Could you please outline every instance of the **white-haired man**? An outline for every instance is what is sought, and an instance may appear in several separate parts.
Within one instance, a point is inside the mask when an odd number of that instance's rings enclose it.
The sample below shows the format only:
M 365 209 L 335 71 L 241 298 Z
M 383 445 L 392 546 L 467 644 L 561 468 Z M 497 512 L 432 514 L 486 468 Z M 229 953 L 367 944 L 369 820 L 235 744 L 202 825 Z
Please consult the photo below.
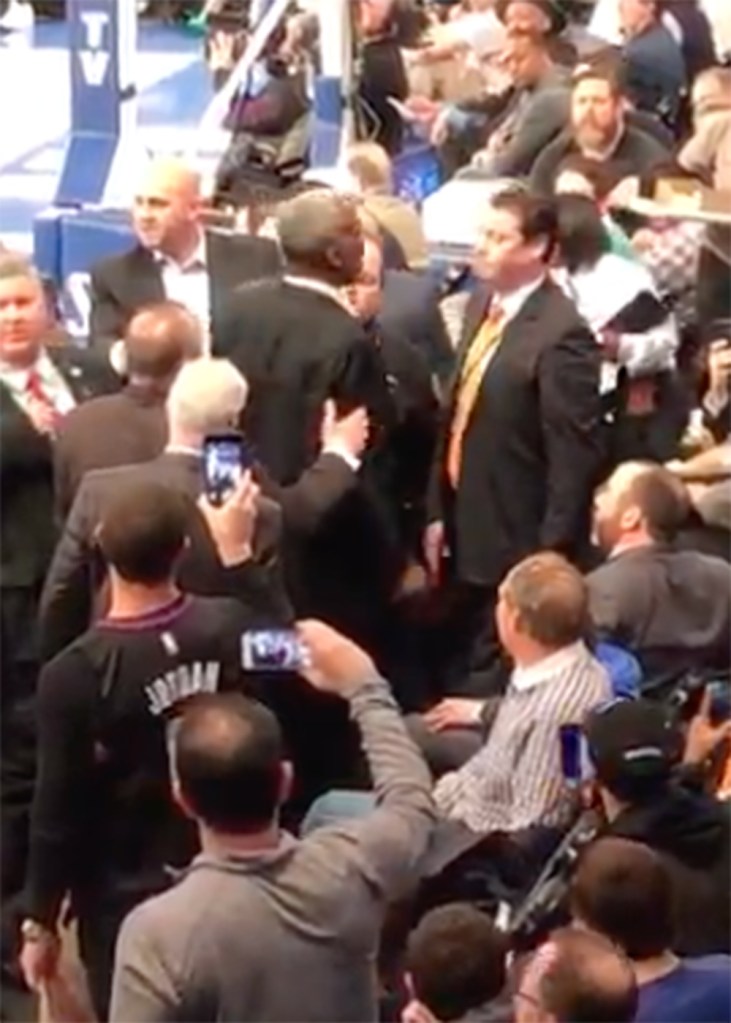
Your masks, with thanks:
M 97 529 L 110 498 L 121 489 L 143 480 L 161 481 L 190 499 L 192 507 L 203 490 L 202 452 L 205 436 L 233 429 L 238 422 L 248 397 L 248 383 L 228 360 L 203 358 L 186 363 L 178 374 L 167 399 L 168 442 L 163 454 L 148 463 L 87 472 L 77 493 L 52 562 L 41 601 L 41 640 L 44 656 L 52 656 L 87 628 L 103 570 L 97 555 Z M 208 595 L 248 594 L 266 614 L 288 621 L 291 613 L 280 574 L 279 544 L 282 525 L 282 507 L 264 495 L 260 498 L 250 558 L 232 573 L 216 556 L 200 515 L 196 514 L 198 526 L 191 531 L 191 547 L 181 567 L 181 580 L 187 590 Z M 367 417 L 361 409 L 338 421 L 328 409 L 321 430 L 322 454 L 306 476 L 290 488 L 277 487 L 259 466 L 254 471 L 262 487 L 282 499 L 285 523 L 306 529 L 355 484 L 359 455 L 367 440 Z

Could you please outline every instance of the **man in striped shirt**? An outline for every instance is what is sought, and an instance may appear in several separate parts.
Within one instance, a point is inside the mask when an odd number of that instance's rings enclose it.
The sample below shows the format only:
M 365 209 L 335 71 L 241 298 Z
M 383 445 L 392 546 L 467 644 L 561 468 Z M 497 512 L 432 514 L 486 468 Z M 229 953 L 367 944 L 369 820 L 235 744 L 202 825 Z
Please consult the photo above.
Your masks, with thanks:
M 566 824 L 570 813 L 570 796 L 562 774 L 559 728 L 563 725 L 582 722 L 588 711 L 611 696 L 609 680 L 602 666 L 594 659 L 583 641 L 588 621 L 588 596 L 583 576 L 560 555 L 546 552 L 527 557 L 510 571 L 500 587 L 496 616 L 501 645 L 514 663 L 511 679 L 484 746 L 459 769 L 442 777 L 435 787 L 435 799 L 442 818 L 457 823 L 466 847 L 483 837 L 497 833 L 512 835 L 537 826 L 559 828 Z M 484 707 L 480 701 L 460 700 L 462 724 L 478 720 Z

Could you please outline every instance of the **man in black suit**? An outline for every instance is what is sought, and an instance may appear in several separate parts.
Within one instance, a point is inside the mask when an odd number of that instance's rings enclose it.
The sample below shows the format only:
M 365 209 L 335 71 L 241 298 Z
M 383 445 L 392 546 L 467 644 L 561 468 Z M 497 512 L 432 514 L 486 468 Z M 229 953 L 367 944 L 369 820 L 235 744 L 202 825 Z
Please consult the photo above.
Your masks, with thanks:
M 664 467 L 650 463 L 630 462 L 620 465 L 597 493 L 595 504 L 595 532 L 608 560 L 588 576 L 592 619 L 600 636 L 629 650 L 639 659 L 644 671 L 646 687 L 681 676 L 685 671 L 728 671 L 731 667 L 729 632 L 731 625 L 731 567 L 724 560 L 692 550 L 675 549 L 677 535 L 687 517 L 690 500 L 682 482 Z
M 4 908 L 22 886 L 27 822 L 27 791 L 23 790 L 28 762 L 33 763 L 33 702 L 38 666 L 34 637 L 38 598 L 54 545 L 53 502 L 53 444 L 60 421 L 80 402 L 114 385 L 110 369 L 71 347 L 46 348 L 44 342 L 49 326 L 41 280 L 25 257 L 3 252 L 0 256 L 0 586 L 2 733 L 1 785 L 2 811 L 2 893 Z
M 137 243 L 129 252 L 103 260 L 92 268 L 90 334 L 92 345 L 107 349 L 122 337 L 131 318 L 142 307 L 165 299 L 179 301 L 200 319 L 207 339 L 210 323 L 216 319 L 230 293 L 242 282 L 277 273 L 280 263 L 276 246 L 271 240 L 204 230 L 201 219 L 200 176 L 178 159 L 166 158 L 151 163 L 139 185 L 133 202 L 132 217 Z
M 485 671 L 495 651 L 491 611 L 500 579 L 518 560 L 540 549 L 552 549 L 576 559 L 588 541 L 591 501 L 603 460 L 599 380 L 601 351 L 573 305 L 546 275 L 557 226 L 552 206 L 520 189 L 498 193 L 487 210 L 477 260 L 479 277 L 484 278 L 468 309 L 458 366 L 432 476 L 430 522 L 426 534 L 426 555 L 433 579 L 455 583 L 452 649 L 468 654 L 468 690 L 486 684 Z M 464 692 L 465 678 L 454 679 Z
M 202 331 L 198 319 L 179 303 L 166 301 L 146 307 L 134 315 L 127 328 L 124 339 L 124 368 L 126 384 L 119 393 L 98 397 L 74 409 L 64 420 L 59 429 L 55 446 L 55 491 L 57 520 L 63 524 L 85 473 L 92 470 L 145 462 L 162 454 L 167 438 L 165 403 L 170 387 L 184 361 L 202 355 Z
M 431 372 L 442 385 L 446 385 L 454 368 L 454 353 L 439 304 L 440 297 L 438 285 L 430 275 L 407 270 L 386 269 L 383 276 L 382 305 L 379 319 L 383 329 L 388 335 L 401 337 L 417 348 L 426 361 Z
M 287 264 L 284 278 L 242 287 L 233 297 L 226 318 L 214 332 L 213 353 L 230 359 L 241 371 L 252 388 L 243 423 L 263 464 L 276 480 L 284 485 L 297 479 L 317 455 L 320 419 L 324 402 L 331 397 L 342 409 L 364 405 L 371 415 L 375 432 L 388 425 L 393 415 L 382 360 L 344 301 L 341 289 L 354 281 L 360 272 L 363 254 L 363 234 L 355 205 L 346 198 L 325 190 L 311 190 L 280 205 L 275 229 Z

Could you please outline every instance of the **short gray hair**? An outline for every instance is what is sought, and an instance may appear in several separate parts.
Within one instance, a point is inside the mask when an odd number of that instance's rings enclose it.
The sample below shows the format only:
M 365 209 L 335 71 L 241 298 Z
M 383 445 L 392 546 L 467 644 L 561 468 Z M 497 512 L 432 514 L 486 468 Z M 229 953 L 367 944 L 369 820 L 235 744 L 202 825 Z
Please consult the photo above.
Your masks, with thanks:
M 202 357 L 185 363 L 178 373 L 168 395 L 167 412 L 170 425 L 177 430 L 202 439 L 207 434 L 231 428 L 236 422 L 246 403 L 248 395 L 248 384 L 235 366 L 227 359 Z
M 354 199 L 324 188 L 317 188 L 299 195 L 280 204 L 276 217 L 276 230 L 280 245 L 286 258 L 295 262 L 307 262 L 321 258 L 337 237 L 346 211 L 355 207 Z
M 8 280 L 14 278 L 21 278 L 32 281 L 42 288 L 41 277 L 31 259 L 24 254 L 0 248 L 0 280 Z

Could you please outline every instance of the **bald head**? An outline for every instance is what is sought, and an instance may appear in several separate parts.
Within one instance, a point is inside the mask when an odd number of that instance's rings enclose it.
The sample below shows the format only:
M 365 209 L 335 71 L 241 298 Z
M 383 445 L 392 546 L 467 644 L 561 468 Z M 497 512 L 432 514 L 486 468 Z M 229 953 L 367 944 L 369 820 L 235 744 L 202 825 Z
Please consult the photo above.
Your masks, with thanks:
M 170 157 L 163 157 L 155 160 L 146 167 L 136 189 L 133 206 L 133 220 L 136 233 L 141 244 L 145 247 L 179 261 L 189 257 L 200 239 L 200 175 L 181 159 Z
M 202 350 L 202 332 L 200 322 L 192 313 L 179 303 L 168 301 L 146 306 L 132 318 L 125 333 L 126 367 L 130 380 L 150 382 L 166 390 L 184 361 L 200 357 Z
M 362 230 L 356 204 L 351 199 L 326 189 L 318 189 L 302 194 L 279 205 L 275 229 L 288 266 L 291 270 L 322 279 L 337 286 L 349 284 L 356 279 L 361 269 L 363 250 Z
M 515 1001 L 516 1023 L 521 1023 L 538 1018 L 548 1023 L 628 1023 L 635 1018 L 637 1003 L 637 987 L 631 963 L 606 938 L 590 931 L 567 928 L 554 933 L 549 941 L 539 948 L 525 969 Z M 536 1007 L 541 1013 L 536 1017 Z

